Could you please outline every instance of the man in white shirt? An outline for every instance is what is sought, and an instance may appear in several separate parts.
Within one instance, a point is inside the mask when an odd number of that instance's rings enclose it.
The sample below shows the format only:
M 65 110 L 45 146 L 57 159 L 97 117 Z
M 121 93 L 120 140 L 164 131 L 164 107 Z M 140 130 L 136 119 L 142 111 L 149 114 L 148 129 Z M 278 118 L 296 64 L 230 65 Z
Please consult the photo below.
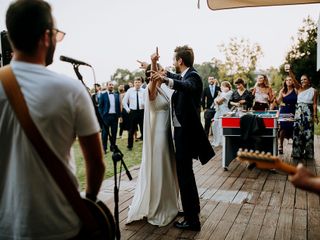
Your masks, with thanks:
M 137 77 L 134 81 L 134 87 L 129 89 L 126 93 L 123 99 L 122 103 L 124 108 L 129 114 L 129 129 L 128 144 L 127 146 L 128 150 L 132 150 L 133 144 L 133 137 L 138 125 L 141 133 L 141 139 L 143 139 L 143 129 L 144 107 L 144 100 L 145 96 L 144 95 L 145 89 L 141 88 L 142 82 L 141 78 Z
M 8 33 L 14 53 L 10 66 L 23 94 L 32 119 L 36 126 L 48 145 L 62 162 L 76 185 L 75 171 L 71 167 L 72 160 L 70 150 L 76 136 L 78 136 L 86 164 L 86 194 L 94 200 L 102 183 L 105 168 L 102 159 L 102 150 L 99 132 L 100 128 L 96 118 L 92 102 L 88 93 L 81 82 L 48 70 L 46 66 L 52 63 L 56 43 L 62 40 L 65 34 L 55 27 L 50 5 L 46 2 L 39 0 L 19 0 L 11 3 L 6 13 L 6 22 Z M 81 228 L 81 221 L 49 172 L 32 144 L 28 139 L 9 103 L 1 83 L 0 85 L 0 195 L 0 239 L 70 239 L 77 236 Z M 51 91 L 42 91 L 49 88 Z M 2 72 L 0 67 L 0 76 Z

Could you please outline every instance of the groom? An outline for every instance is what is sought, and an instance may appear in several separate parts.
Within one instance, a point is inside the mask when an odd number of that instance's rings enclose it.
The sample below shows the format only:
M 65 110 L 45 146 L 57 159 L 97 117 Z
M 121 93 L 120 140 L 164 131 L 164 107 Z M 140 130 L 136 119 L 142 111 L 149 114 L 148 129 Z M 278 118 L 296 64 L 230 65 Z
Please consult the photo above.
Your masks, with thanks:
M 199 219 L 200 205 L 198 193 L 193 170 L 193 159 L 200 159 L 202 164 L 207 163 L 215 154 L 201 124 L 200 117 L 200 103 L 203 86 L 201 78 L 197 72 L 193 67 L 194 55 L 192 48 L 186 46 L 176 47 L 174 54 L 174 65 L 178 74 L 167 72 L 165 76 L 155 74 L 154 78 L 159 78 L 175 91 L 172 96 L 172 106 L 173 108 L 172 117 L 174 129 L 174 137 L 176 152 L 176 159 L 177 173 L 180 190 L 182 205 L 184 213 L 184 221 L 180 222 L 175 222 L 175 227 L 188 230 L 196 231 L 200 231 L 201 227 Z

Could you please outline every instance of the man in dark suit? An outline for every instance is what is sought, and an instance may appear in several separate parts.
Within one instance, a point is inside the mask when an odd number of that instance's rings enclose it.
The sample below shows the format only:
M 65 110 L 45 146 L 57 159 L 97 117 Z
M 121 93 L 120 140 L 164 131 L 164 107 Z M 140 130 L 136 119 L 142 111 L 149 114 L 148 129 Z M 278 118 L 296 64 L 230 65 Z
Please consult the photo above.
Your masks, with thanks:
M 99 99 L 101 95 L 101 85 L 97 83 L 95 83 L 94 86 L 95 92 L 91 97 L 94 107 L 97 118 L 101 129 L 103 129 L 103 121 L 101 115 L 100 115 L 98 107 L 99 107 Z
M 200 231 L 201 227 L 199 219 L 200 207 L 198 192 L 193 171 L 193 159 L 200 159 L 202 164 L 207 163 L 215 154 L 205 133 L 200 120 L 200 111 L 201 107 L 200 103 L 203 86 L 201 78 L 197 72 L 193 67 L 194 55 L 192 48 L 185 46 L 175 48 L 174 61 L 174 65 L 178 74 L 167 72 L 167 76 L 163 76 L 159 73 L 152 74 L 152 79 L 162 81 L 175 90 L 172 97 L 172 102 L 173 110 L 172 114 L 174 130 L 174 137 L 176 152 L 176 166 L 184 217 L 184 221 L 175 223 L 175 227 L 188 230 Z
M 107 83 L 107 91 L 101 94 L 100 98 L 99 99 L 99 111 L 102 117 L 103 122 L 102 135 L 102 139 L 104 151 L 106 154 L 107 150 L 107 145 L 108 139 L 109 137 L 110 143 L 110 151 L 113 151 L 116 144 L 116 140 L 118 125 L 118 120 L 120 116 L 120 98 L 118 93 L 113 92 L 114 86 L 113 81 L 112 83 L 111 81 Z
M 212 119 L 213 119 L 215 113 L 215 109 L 213 106 L 213 101 L 218 95 L 219 91 L 221 91 L 219 86 L 217 85 L 218 81 L 214 77 L 210 76 L 208 78 L 208 87 L 205 88 L 202 95 L 202 107 L 205 112 L 204 113 L 205 125 L 204 129 L 207 136 L 209 135 L 210 128 Z

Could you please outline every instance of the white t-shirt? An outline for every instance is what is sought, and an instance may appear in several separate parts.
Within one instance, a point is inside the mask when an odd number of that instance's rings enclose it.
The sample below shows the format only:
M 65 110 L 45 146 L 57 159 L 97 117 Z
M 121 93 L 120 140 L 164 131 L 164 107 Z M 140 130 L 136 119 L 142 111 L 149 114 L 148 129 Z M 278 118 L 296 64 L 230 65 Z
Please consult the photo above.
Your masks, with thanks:
M 32 145 L 28 140 L 11 108 L 3 89 L 0 83 L 0 239 L 67 239 L 77 235 L 81 225 L 80 220 L 56 184 Z M 41 65 L 12 61 L 11 66 L 19 84 L 29 109 L 30 114 L 37 127 L 49 146 L 64 163 L 76 185 L 76 179 L 72 170 L 70 150 L 76 136 L 87 136 L 99 132 L 99 127 L 90 96 L 80 81 L 53 72 Z

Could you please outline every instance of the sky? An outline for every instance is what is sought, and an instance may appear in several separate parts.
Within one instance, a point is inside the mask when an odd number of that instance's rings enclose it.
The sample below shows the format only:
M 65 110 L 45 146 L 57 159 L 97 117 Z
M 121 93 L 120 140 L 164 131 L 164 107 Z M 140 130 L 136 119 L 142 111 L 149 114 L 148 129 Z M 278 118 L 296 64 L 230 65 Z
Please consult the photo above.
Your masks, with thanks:
M 57 44 L 54 62 L 49 68 L 72 77 L 76 78 L 71 64 L 58 60 L 61 55 L 67 56 L 87 63 L 93 66 L 94 72 L 88 67 L 80 66 L 80 72 L 83 76 L 86 84 L 90 87 L 94 84 L 94 73 L 96 77 L 96 82 L 100 83 L 108 81 L 118 68 L 127 69 L 131 71 L 140 70 L 137 60 L 150 61 L 150 55 L 155 52 L 155 47 L 159 47 L 160 62 L 161 66 L 171 66 L 175 47 L 187 44 L 193 48 L 195 55 L 195 63 L 199 64 L 209 61 L 214 57 L 223 60 L 224 56 L 219 50 L 218 45 L 223 43 L 228 44 L 232 37 L 248 39 L 251 43 L 258 43 L 262 48 L 264 55 L 258 62 L 258 69 L 267 69 L 271 67 L 279 67 L 284 61 L 286 55 L 293 43 L 291 38 L 297 36 L 298 29 L 302 26 L 303 19 L 309 16 L 317 22 L 320 14 L 320 4 L 311 4 L 287 6 L 248 8 L 213 11 L 208 8 L 205 0 L 200 0 L 200 9 L 196 8 L 198 0 L 88 0 L 48 0 L 53 9 L 53 14 L 56 20 L 57 28 L 67 33 L 65 39 Z M 0 31 L 5 30 L 5 13 L 11 1 L 5 0 L 0 0 Z

